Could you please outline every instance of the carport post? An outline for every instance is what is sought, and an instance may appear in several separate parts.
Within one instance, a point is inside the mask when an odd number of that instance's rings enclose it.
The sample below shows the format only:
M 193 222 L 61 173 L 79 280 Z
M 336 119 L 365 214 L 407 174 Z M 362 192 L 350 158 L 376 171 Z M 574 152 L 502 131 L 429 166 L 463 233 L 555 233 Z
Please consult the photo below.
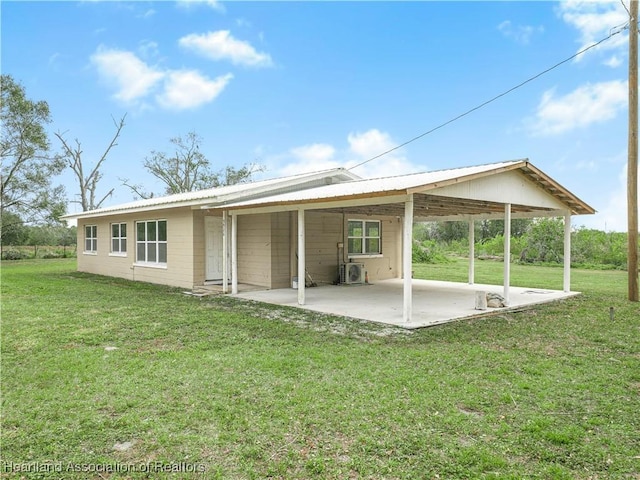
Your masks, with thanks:
M 475 232 L 474 229 L 475 223 L 473 218 L 469 218 L 469 230 L 468 234 L 469 242 L 469 261 L 468 282 L 471 286 L 474 284 L 474 278 L 475 264 L 474 266 L 475 258 L 475 240 L 474 236 Z
M 564 292 L 570 292 L 570 277 L 571 255 L 571 212 L 567 211 L 564 218 L 564 261 L 563 284 L 563 288 Z
M 228 213 L 225 209 L 222 214 L 222 235 L 223 239 L 222 252 L 223 259 L 222 286 L 222 290 L 223 294 L 228 294 L 228 279 L 229 275 L 228 254 Z
M 410 323 L 412 316 L 412 253 L 413 235 L 412 231 L 413 223 L 413 209 L 414 205 L 413 194 L 410 194 L 405 204 L 404 220 L 403 225 L 403 274 L 404 278 L 403 287 L 403 320 Z
M 232 289 L 232 294 L 238 294 L 238 279 L 237 256 L 237 220 L 238 216 L 236 214 L 232 214 L 231 242 L 231 251 Z
M 507 306 L 509 303 L 510 269 L 510 264 L 511 252 L 510 248 L 511 224 L 511 204 L 507 203 L 505 206 L 504 231 L 504 283 L 503 287 L 504 289 L 503 296 Z
M 305 240 L 305 212 L 301 207 L 298 211 L 298 278 L 298 305 L 305 305 L 305 292 L 306 276 L 305 274 L 306 268 L 305 247 L 306 249 Z

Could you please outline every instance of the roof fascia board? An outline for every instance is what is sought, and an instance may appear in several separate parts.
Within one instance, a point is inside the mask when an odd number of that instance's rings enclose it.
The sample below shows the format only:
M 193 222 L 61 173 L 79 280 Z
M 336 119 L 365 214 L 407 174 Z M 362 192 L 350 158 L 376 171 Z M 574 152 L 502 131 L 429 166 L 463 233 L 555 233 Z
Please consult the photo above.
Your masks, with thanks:
M 560 191 L 566 196 L 578 204 L 586 211 L 585 213 L 593 214 L 597 213 L 595 209 L 579 198 L 568 190 L 539 169 L 531 164 L 530 162 L 526 162 L 525 168 L 530 170 L 550 184 L 555 188 Z
M 93 218 L 141 213 L 178 208 L 183 208 L 187 207 L 193 209 L 197 209 L 202 202 L 200 201 L 185 201 L 181 202 L 175 203 L 155 204 L 149 206 L 135 207 L 128 209 L 117 209 L 100 212 L 101 211 L 89 211 L 66 215 L 62 218 L 66 220 L 71 219 L 76 219 Z

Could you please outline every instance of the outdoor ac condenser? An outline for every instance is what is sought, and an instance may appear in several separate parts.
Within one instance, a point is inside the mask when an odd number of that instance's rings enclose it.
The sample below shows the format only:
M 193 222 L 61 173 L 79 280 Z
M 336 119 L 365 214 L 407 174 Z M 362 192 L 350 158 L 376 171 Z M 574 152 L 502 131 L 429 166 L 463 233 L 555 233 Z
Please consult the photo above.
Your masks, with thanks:
M 345 284 L 359 284 L 364 283 L 364 265 L 357 263 L 348 263 L 340 265 L 340 283 Z

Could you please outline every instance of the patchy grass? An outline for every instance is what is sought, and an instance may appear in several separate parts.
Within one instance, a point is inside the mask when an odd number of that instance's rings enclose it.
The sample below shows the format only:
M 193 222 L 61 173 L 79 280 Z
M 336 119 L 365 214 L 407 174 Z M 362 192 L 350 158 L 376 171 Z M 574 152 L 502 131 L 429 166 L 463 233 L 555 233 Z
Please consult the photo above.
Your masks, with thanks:
M 182 295 L 179 290 L 74 272 L 73 260 L 5 262 L 2 267 L 2 478 L 88 478 L 92 479 L 195 478 L 243 479 L 248 478 L 546 478 L 623 479 L 640 477 L 640 307 L 625 300 L 625 272 L 573 271 L 573 286 L 585 295 L 523 312 L 458 322 L 412 332 L 320 314 L 220 297 L 201 299 Z M 528 286 L 557 289 L 563 273 L 557 268 L 513 266 L 514 285 L 525 279 Z M 415 265 L 416 276 L 466 280 L 466 264 L 457 261 L 444 267 Z M 477 282 L 500 283 L 502 263 L 477 262 Z M 609 317 L 609 306 L 615 308 L 615 319 Z

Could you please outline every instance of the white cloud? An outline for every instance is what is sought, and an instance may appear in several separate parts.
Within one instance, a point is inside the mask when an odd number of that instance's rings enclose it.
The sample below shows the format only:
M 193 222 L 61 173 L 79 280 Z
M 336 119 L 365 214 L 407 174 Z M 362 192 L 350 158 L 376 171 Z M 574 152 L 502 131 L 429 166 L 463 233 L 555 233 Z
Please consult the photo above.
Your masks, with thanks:
M 156 12 L 155 10 L 150 8 L 143 13 L 137 16 L 140 18 L 141 18 L 145 19 L 150 18 L 156 14 Z
M 339 149 L 332 145 L 325 143 L 313 143 L 292 148 L 285 153 L 267 156 L 265 160 L 269 171 L 278 175 L 288 175 L 334 168 L 352 168 L 364 161 L 391 149 L 397 145 L 388 133 L 375 129 L 371 129 L 364 132 L 348 133 L 347 138 L 347 143 L 343 149 Z M 400 149 L 354 169 L 353 172 L 365 178 L 370 178 L 410 173 L 427 170 L 425 166 L 411 163 Z
M 235 20 L 236 25 L 239 27 L 244 28 L 248 28 L 252 26 L 252 23 L 248 20 L 246 18 L 240 17 Z
M 335 153 L 335 149 L 332 145 L 317 143 L 312 144 L 300 147 L 294 148 L 291 151 L 294 157 L 307 162 L 317 163 L 331 160 Z
M 217 11 L 221 12 L 225 12 L 225 8 L 221 1 L 215 0 L 177 0 L 177 6 L 184 8 L 190 8 L 194 6 L 204 5 Z
M 368 158 L 378 155 L 395 147 L 397 144 L 393 141 L 388 133 L 379 131 L 378 129 L 371 129 L 365 132 L 350 133 L 347 138 L 351 152 L 363 158 L 367 157 Z
M 124 104 L 136 105 L 156 92 L 155 99 L 160 107 L 174 110 L 191 109 L 212 101 L 221 93 L 234 76 L 230 74 L 224 75 L 212 80 L 194 70 L 170 70 L 151 67 L 132 52 L 100 47 L 91 57 L 91 62 L 96 68 L 102 79 L 115 87 L 116 91 L 113 97 Z M 142 43 L 140 48 L 143 53 L 155 54 L 154 50 L 158 46 L 151 42 Z
M 230 74 L 218 77 L 214 80 L 210 80 L 196 71 L 180 70 L 182 71 L 172 71 L 167 73 L 164 86 L 164 91 L 156 97 L 158 104 L 167 109 L 180 110 L 196 108 L 201 105 L 212 101 L 221 93 L 234 76 Z
M 116 87 L 115 98 L 124 103 L 132 103 L 148 95 L 153 88 L 164 78 L 165 73 L 147 65 L 132 52 L 105 48 L 101 46 L 90 58 L 91 63 L 96 67 L 98 72 L 103 79 Z
M 603 64 L 612 68 L 616 68 L 622 65 L 623 61 L 618 55 L 613 55 L 608 59 L 603 62 Z
M 545 92 L 537 108 L 535 119 L 528 120 L 531 133 L 535 135 L 551 135 L 563 133 L 578 128 L 583 128 L 595 123 L 601 123 L 612 119 L 627 105 L 628 90 L 626 81 L 616 80 L 592 84 L 587 84 L 578 88 L 572 92 L 563 96 L 557 96 L 554 89 Z
M 298 174 L 343 167 L 340 161 L 334 158 L 336 151 L 334 147 L 328 144 L 317 143 L 292 148 L 286 155 L 278 155 L 271 158 L 271 161 L 276 160 L 282 165 L 276 167 L 280 175 L 285 176 Z
M 544 33 L 544 26 L 538 26 L 536 27 L 528 25 L 513 25 L 511 21 L 505 20 L 497 26 L 498 30 L 506 37 L 514 40 L 518 43 L 525 45 L 529 44 L 532 36 L 536 33 Z
M 158 45 L 156 42 L 148 40 L 144 40 L 139 43 L 138 51 L 142 57 L 146 58 L 158 56 Z
M 620 1 L 605 1 L 601 2 L 570 0 L 559 2 L 557 9 L 558 15 L 568 24 L 578 30 L 580 46 L 579 51 L 607 37 L 614 28 L 623 26 L 629 19 L 627 12 Z M 604 51 L 619 51 L 626 43 L 628 37 L 626 33 L 621 33 L 607 40 L 591 51 L 597 50 Z M 611 66 L 618 66 L 609 59 L 604 63 Z M 580 55 L 575 61 L 581 61 L 586 55 Z
M 241 65 L 257 67 L 268 67 L 274 65 L 269 54 L 256 51 L 253 46 L 247 42 L 235 39 L 228 30 L 219 30 L 221 31 L 210 32 L 201 35 L 197 34 L 190 34 L 181 38 L 178 45 L 191 50 L 205 57 L 215 60 L 228 60 L 237 65 Z
M 58 62 L 58 61 L 61 56 L 62 55 L 58 52 L 55 52 L 55 53 L 49 56 L 48 63 L 50 65 L 52 65 Z

